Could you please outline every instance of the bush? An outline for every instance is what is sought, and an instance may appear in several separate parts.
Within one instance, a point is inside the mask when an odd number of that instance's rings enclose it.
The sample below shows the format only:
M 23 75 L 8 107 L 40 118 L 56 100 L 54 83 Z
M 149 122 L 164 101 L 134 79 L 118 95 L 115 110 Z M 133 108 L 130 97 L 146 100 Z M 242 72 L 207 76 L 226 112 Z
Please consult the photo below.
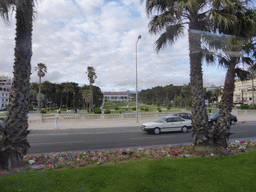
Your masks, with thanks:
M 143 110 L 148 111 L 149 111 L 149 108 L 147 107 Z
M 41 109 L 41 113 L 44 114 L 48 113 L 47 112 L 47 109 Z
M 241 104 L 240 109 L 249 109 L 249 106 L 245 104 Z
M 133 107 L 132 110 L 135 111 L 136 109 L 136 107 Z
M 104 112 L 104 114 L 110 114 L 112 112 L 108 109 L 107 108 Z
M 94 108 L 94 114 L 101 114 L 102 112 L 100 108 Z
M 34 109 L 33 105 L 30 105 L 29 108 L 30 111 L 34 111 Z

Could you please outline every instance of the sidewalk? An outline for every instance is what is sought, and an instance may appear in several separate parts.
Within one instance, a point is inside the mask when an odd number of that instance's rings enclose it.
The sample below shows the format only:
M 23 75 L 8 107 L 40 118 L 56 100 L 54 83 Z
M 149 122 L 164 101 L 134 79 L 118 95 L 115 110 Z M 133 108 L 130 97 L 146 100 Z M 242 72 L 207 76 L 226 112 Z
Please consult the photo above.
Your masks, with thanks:
M 148 122 L 156 120 L 157 119 L 139 119 L 137 124 L 137 119 L 135 118 L 132 118 L 128 119 L 104 119 L 86 120 L 80 121 L 82 120 L 69 119 L 71 120 L 59 120 L 57 128 L 55 121 L 47 122 L 33 122 L 29 123 L 29 130 L 42 130 L 61 129 L 65 129 L 94 128 L 108 128 L 129 127 L 140 127 L 142 123 Z M 237 116 L 238 120 L 238 123 L 248 122 L 255 123 L 256 125 L 256 117 L 251 115 L 240 115 L 242 116 Z

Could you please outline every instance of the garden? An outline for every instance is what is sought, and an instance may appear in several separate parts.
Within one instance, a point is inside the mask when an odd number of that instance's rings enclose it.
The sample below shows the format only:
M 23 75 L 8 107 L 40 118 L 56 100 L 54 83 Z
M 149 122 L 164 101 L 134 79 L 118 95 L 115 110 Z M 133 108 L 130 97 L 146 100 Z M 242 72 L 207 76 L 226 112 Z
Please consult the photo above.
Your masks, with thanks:
M 236 141 L 230 142 L 227 151 L 219 153 L 205 150 L 198 151 L 193 145 L 172 145 L 153 148 L 123 149 L 107 151 L 64 152 L 66 153 L 28 155 L 24 156 L 26 170 L 16 169 L 11 174 L 6 171 L 0 172 L 0 183 L 4 191 L 110 191 L 114 190 L 131 191 L 198 191 L 253 191 L 256 186 L 255 182 L 256 174 L 255 162 L 256 156 L 256 140 L 249 140 L 245 141 Z

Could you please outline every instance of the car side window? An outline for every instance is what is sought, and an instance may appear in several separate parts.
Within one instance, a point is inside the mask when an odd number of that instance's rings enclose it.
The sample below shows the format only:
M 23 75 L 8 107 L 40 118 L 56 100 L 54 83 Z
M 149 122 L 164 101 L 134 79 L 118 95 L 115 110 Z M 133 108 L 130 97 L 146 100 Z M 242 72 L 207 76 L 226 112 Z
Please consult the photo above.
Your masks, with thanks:
M 174 122 L 173 118 L 168 118 L 167 117 L 166 122 Z

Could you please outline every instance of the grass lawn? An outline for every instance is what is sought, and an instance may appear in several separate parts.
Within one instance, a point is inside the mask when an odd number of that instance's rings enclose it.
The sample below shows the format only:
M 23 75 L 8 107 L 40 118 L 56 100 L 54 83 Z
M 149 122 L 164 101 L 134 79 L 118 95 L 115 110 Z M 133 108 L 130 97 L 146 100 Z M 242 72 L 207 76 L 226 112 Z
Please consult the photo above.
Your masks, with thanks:
M 256 151 L 231 156 L 211 157 L 206 158 L 200 157 L 178 158 L 173 157 L 169 158 L 167 157 L 156 159 L 141 159 L 130 162 L 125 162 L 113 164 L 81 168 L 69 168 L 57 170 L 45 171 L 32 171 L 0 176 L 1 191 L 61 191 L 86 191 L 90 192 L 113 191 L 151 192 L 174 191 L 223 191 L 227 192 L 242 191 L 255 191 L 256 187 Z

